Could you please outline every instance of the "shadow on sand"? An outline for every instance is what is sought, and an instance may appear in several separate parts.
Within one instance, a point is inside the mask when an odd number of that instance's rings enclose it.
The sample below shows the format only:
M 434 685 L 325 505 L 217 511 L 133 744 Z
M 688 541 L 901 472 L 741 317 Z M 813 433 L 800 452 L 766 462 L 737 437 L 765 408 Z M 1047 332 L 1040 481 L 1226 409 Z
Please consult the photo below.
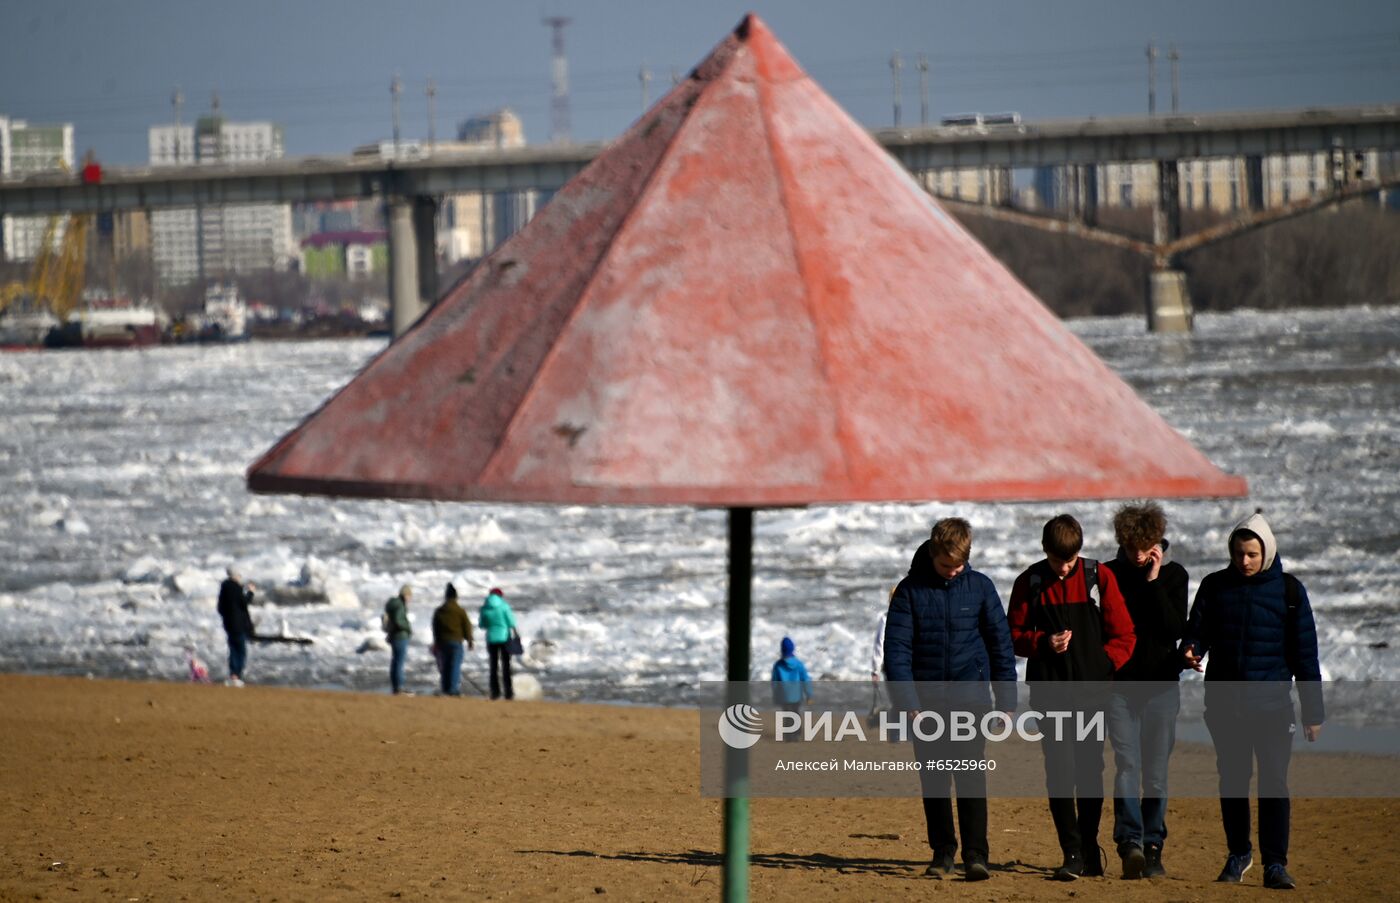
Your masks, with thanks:
M 917 860 L 835 856 L 822 853 L 750 854 L 751 867 L 785 869 L 825 869 L 841 874 L 876 874 L 899 878 L 922 878 L 927 860 Z M 560 856 L 707 867 L 722 866 L 723 858 L 720 852 L 693 849 L 682 852 L 658 852 L 636 851 L 613 853 L 601 853 L 585 850 L 516 850 L 519 854 Z M 1050 873 L 1051 869 L 1044 869 L 1014 861 L 990 864 L 991 872 Z M 964 880 L 959 872 L 953 880 Z

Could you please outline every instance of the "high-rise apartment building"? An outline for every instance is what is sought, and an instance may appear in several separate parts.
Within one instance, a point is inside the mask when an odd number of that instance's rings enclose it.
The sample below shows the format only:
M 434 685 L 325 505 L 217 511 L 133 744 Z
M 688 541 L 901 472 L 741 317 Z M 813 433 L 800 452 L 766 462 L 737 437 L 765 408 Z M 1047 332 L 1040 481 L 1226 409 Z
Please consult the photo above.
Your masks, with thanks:
M 178 284 L 197 279 L 218 279 L 259 270 L 285 268 L 296 256 L 292 235 L 290 206 L 285 204 L 243 204 L 156 211 L 151 216 L 152 252 L 159 279 L 165 284 Z M 148 131 L 150 164 L 154 166 L 223 164 L 266 161 L 285 155 L 282 127 L 269 122 L 234 123 L 217 116 L 205 116 L 192 125 L 154 126 Z
M 0 176 L 21 177 L 32 174 L 59 171 L 65 166 L 72 170 L 74 162 L 73 124 L 39 125 L 0 116 Z M 5 216 L 0 224 L 5 259 L 17 261 L 32 260 L 37 253 L 48 224 L 48 217 L 27 217 Z M 62 220 L 56 227 L 56 239 L 62 236 Z
M 480 258 L 524 226 L 541 204 L 537 192 L 465 193 L 444 198 L 439 223 L 439 242 L 443 256 L 448 264 L 464 259 Z M 469 118 L 458 124 L 458 141 L 450 145 L 437 144 L 437 151 L 522 147 L 526 144 L 523 126 L 518 116 L 507 107 L 490 113 Z

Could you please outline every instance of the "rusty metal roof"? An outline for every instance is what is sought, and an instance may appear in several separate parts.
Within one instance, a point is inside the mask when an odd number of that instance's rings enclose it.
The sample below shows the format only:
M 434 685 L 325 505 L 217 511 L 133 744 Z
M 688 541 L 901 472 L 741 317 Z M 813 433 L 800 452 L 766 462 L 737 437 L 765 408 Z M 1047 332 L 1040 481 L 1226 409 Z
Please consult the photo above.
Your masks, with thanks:
M 758 18 L 751 15 L 700 65 L 556 196 L 546 208 L 323 406 L 249 468 L 248 484 L 255 491 L 379 497 L 617 504 L 757 506 L 874 500 L 974 500 L 1243 495 L 1244 480 L 1222 473 L 1156 414 L 947 213 L 804 73 Z

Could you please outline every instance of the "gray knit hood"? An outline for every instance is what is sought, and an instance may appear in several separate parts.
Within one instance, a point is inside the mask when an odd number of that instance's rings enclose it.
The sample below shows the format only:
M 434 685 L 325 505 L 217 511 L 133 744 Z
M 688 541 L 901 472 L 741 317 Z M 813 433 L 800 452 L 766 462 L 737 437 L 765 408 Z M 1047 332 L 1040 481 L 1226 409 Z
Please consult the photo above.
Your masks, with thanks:
M 1270 570 L 1274 562 L 1277 554 L 1277 542 L 1269 524 L 1262 513 L 1255 512 L 1239 523 L 1231 530 L 1227 543 L 1227 551 L 1232 546 L 1235 535 L 1245 530 L 1259 537 L 1263 548 L 1263 562 L 1260 573 Z

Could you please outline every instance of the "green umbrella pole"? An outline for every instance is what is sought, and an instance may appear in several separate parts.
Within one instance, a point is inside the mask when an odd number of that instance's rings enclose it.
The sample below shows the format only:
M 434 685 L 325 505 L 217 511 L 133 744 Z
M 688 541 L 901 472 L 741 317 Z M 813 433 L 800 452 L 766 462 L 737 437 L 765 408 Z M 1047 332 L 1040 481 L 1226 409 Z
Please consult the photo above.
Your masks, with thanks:
M 728 646 L 726 677 L 728 684 L 726 705 L 749 702 L 748 684 L 750 660 L 753 508 L 744 507 L 729 508 L 729 540 L 727 628 Z M 726 903 L 739 903 L 747 900 L 749 840 L 748 751 L 728 748 L 725 752 L 724 844 L 723 857 L 723 898 Z

